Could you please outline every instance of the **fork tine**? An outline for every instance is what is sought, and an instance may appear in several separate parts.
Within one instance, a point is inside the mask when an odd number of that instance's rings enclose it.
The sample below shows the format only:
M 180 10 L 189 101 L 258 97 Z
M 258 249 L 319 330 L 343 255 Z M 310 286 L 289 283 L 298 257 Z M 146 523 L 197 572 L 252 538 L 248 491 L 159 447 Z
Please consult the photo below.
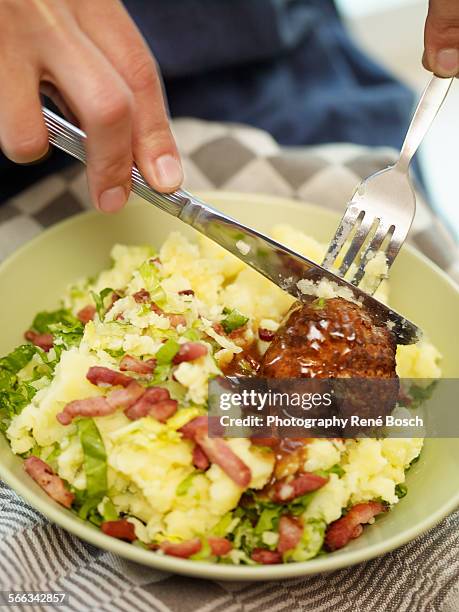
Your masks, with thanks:
M 396 226 L 393 234 L 386 250 L 386 258 L 389 269 L 390 268 L 395 258 L 399 252 L 401 247 L 405 240 L 408 233 L 409 228 L 406 229 L 406 231 L 402 231 Z
M 345 255 L 342 263 L 339 269 L 339 274 L 343 277 L 347 272 L 357 256 L 367 237 L 374 223 L 375 219 L 367 213 L 363 217 L 360 226 L 357 230 Z
M 329 247 L 321 265 L 327 269 L 331 269 L 346 240 L 353 229 L 361 211 L 357 206 L 349 205 L 346 210 L 341 220 L 334 236 L 330 242 Z
M 363 252 L 360 258 L 360 263 L 356 272 L 349 281 L 351 283 L 357 286 L 364 276 L 366 266 L 371 257 L 372 253 L 375 253 L 379 250 L 387 235 L 393 226 L 385 223 L 381 220 L 373 237 Z

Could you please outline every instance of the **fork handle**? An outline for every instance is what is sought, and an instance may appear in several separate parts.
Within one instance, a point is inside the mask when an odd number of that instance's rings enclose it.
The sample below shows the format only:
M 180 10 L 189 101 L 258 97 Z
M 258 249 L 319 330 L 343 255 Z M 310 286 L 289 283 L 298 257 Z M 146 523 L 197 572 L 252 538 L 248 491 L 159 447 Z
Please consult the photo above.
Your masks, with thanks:
M 404 141 L 399 158 L 395 166 L 398 169 L 403 172 L 407 172 L 411 161 L 418 148 L 425 136 L 444 101 L 454 79 L 452 78 L 443 78 L 433 75 L 429 83 L 423 93 L 416 109 Z

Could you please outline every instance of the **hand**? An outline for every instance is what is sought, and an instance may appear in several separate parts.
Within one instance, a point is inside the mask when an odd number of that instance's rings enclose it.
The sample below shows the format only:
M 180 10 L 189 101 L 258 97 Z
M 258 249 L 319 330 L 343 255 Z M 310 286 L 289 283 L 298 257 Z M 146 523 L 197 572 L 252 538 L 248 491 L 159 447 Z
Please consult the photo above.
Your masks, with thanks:
M 427 69 L 442 77 L 451 77 L 459 74 L 459 0 L 430 0 L 428 14 L 425 26 L 424 42 L 425 48 L 423 59 L 423 65 Z
M 118 211 L 125 203 L 130 190 L 131 167 L 134 159 L 149 183 L 159 191 L 172 191 L 180 186 L 183 176 L 178 154 L 169 126 L 155 61 L 136 27 L 119 0 L 0 0 L 0 147 L 11 160 L 22 164 L 41 158 L 48 150 L 48 138 L 41 111 L 40 88 L 51 96 L 61 106 L 65 104 L 87 134 L 88 178 L 91 196 L 97 208 L 106 212 Z

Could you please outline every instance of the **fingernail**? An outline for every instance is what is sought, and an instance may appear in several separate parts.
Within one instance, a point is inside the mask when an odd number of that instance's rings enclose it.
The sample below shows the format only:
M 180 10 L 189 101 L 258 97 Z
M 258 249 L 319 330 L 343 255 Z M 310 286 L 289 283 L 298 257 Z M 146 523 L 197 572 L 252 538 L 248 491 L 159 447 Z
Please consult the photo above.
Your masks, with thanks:
M 161 156 L 154 161 L 154 172 L 158 186 L 165 189 L 170 189 L 179 186 L 183 180 L 183 171 L 180 163 L 176 158 L 169 154 Z
M 450 49 L 442 49 L 436 54 L 435 71 L 442 76 L 454 76 L 459 73 L 459 50 L 452 48 Z
M 127 196 L 125 188 L 121 186 L 111 188 L 103 192 L 99 198 L 99 207 L 103 212 L 107 213 L 111 213 L 116 212 L 122 208 L 126 202 Z

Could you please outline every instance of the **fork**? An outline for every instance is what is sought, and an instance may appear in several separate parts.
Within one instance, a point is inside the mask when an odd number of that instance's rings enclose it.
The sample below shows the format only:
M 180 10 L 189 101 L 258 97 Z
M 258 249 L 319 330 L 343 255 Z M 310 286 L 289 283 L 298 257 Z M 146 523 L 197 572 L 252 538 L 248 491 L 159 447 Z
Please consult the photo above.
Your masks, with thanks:
M 416 206 L 415 192 L 409 174 L 410 163 L 439 110 L 448 92 L 453 80 L 441 78 L 434 75 L 423 93 L 414 114 L 403 144 L 398 161 L 394 165 L 377 172 L 363 180 L 356 189 L 343 216 L 322 263 L 323 268 L 334 271 L 343 278 L 348 274 L 347 281 L 358 287 L 364 277 L 368 263 L 379 252 L 384 254 L 388 271 L 407 236 L 415 214 Z M 373 294 L 386 274 L 371 277 L 371 285 L 364 287 L 367 293 Z

